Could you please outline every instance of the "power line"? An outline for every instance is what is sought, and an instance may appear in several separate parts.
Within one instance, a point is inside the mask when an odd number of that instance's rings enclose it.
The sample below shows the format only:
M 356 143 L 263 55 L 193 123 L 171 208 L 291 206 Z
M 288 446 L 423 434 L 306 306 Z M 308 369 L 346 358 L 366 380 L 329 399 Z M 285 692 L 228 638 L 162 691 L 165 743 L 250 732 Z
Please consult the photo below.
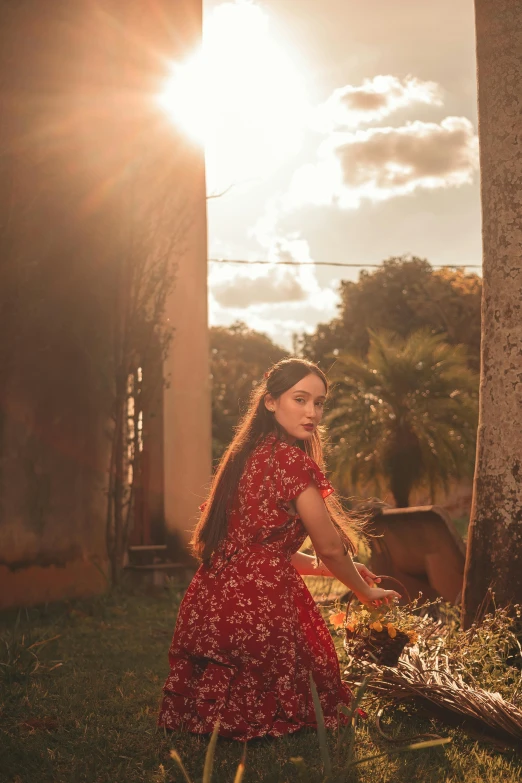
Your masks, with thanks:
M 220 263 L 268 265 L 311 266 L 325 266 L 342 267 L 365 268 L 378 268 L 382 267 L 384 262 L 376 263 L 326 262 L 315 261 L 305 262 L 282 260 L 277 261 L 261 260 L 251 260 L 216 258 L 208 258 L 208 263 Z M 481 269 L 483 265 L 474 263 L 454 264 L 429 264 L 434 268 L 446 268 L 459 269 L 474 268 Z

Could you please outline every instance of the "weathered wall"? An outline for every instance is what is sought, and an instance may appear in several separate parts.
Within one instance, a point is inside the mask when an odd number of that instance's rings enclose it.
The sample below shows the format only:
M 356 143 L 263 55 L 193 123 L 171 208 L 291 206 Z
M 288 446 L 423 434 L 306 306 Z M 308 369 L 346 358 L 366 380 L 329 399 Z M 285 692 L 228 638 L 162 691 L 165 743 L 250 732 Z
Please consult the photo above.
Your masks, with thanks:
M 4 421 L 1 486 L 0 551 L 0 606 L 37 603 L 103 589 L 106 583 L 99 569 L 105 560 L 104 527 L 105 496 L 104 491 L 104 473 L 108 458 L 108 441 L 104 433 L 103 404 L 96 408 L 84 397 L 89 388 L 87 372 L 81 362 L 68 361 L 68 369 L 77 373 L 76 378 L 86 378 L 86 387 L 77 394 L 61 380 L 67 353 L 57 350 L 50 355 L 45 368 L 40 365 L 39 379 L 29 379 L 20 365 L 14 369 L 8 390 L 4 395 L 2 412 Z M 30 360 L 30 350 L 23 355 Z
M 97 179 L 85 162 L 85 127 L 79 127 L 78 98 L 87 84 L 80 70 L 85 64 L 86 47 L 78 46 L 76 61 L 73 57 L 80 15 L 65 14 L 61 3 L 48 3 L 44 13 L 37 3 L 0 4 L 0 65 L 3 119 L 0 129 L 2 172 L 0 247 L 2 269 L 0 351 L 3 372 L 0 387 L 0 606 L 34 603 L 102 589 L 105 582 L 94 561 L 104 562 L 104 477 L 109 445 L 104 433 L 108 412 L 100 370 L 100 347 L 107 338 L 108 314 L 102 297 L 96 297 L 97 280 L 109 262 L 114 249 L 107 240 L 106 215 L 101 211 L 84 208 Z
M 202 3 L 192 0 L 146 4 L 138 0 L 66 3 L 61 0 L 17 4 L 0 0 L 0 271 L 0 535 L 0 606 L 28 604 L 104 590 L 105 540 L 105 491 L 110 446 L 106 433 L 109 417 L 111 373 L 110 339 L 113 303 L 118 284 L 116 270 L 129 238 L 130 187 L 137 169 L 149 166 L 144 178 L 151 182 L 174 154 L 180 159 L 178 186 L 188 192 L 195 177 L 200 185 L 187 201 L 187 214 L 199 204 L 198 231 L 206 231 L 201 149 L 187 155 L 168 120 L 159 114 L 153 98 L 166 74 L 168 58 L 186 50 L 200 37 Z M 182 320 L 191 306 L 186 293 L 174 316 Z M 185 260 L 191 266 L 191 238 L 186 235 Z M 206 315 L 206 283 L 200 294 L 204 302 L 199 321 Z M 202 240 L 198 235 L 197 261 L 201 266 Z

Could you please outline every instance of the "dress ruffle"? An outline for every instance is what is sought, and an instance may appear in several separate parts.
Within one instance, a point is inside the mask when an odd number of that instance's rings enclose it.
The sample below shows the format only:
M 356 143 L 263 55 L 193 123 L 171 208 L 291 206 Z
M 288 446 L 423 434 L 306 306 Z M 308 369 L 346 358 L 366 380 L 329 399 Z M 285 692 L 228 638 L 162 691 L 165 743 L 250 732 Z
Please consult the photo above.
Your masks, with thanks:
M 165 693 L 159 719 L 160 724 L 171 730 L 181 730 L 201 734 L 211 734 L 217 719 L 220 723 L 219 735 L 243 741 L 266 736 L 279 737 L 306 728 L 317 729 L 315 711 L 310 690 L 306 683 L 294 683 L 292 688 L 284 684 L 271 686 L 261 675 L 257 676 L 250 671 L 209 661 L 196 663 L 187 658 L 179 657 L 172 665 L 171 673 L 164 687 Z M 341 702 L 348 705 L 352 696 L 347 686 L 341 683 L 341 690 L 336 699 L 321 698 L 326 727 L 333 730 L 337 725 L 337 704 Z
M 321 701 L 326 727 L 334 729 L 337 725 L 339 703 L 349 705 L 351 698 L 350 690 L 340 679 L 339 664 L 330 634 L 306 586 L 291 564 L 280 554 L 276 561 L 280 582 L 273 585 L 266 583 L 266 574 L 275 569 L 273 561 L 264 560 L 264 568 L 251 578 L 253 569 L 262 563 L 256 547 L 252 553 L 240 552 L 226 565 L 218 570 L 202 568 L 195 577 L 180 611 L 180 620 L 170 653 L 170 673 L 165 683 L 159 724 L 169 729 L 209 734 L 219 718 L 221 736 L 244 741 L 257 737 L 270 736 L 276 737 L 295 732 L 305 727 L 316 728 L 316 718 L 308 676 L 311 670 Z M 228 618 L 215 620 L 212 600 L 206 596 L 222 596 L 225 582 L 235 581 L 239 606 L 230 604 Z M 254 589 L 245 601 L 241 599 L 246 583 Z M 240 628 L 235 625 L 235 614 L 241 618 Z M 264 582 L 264 593 L 255 585 Z M 263 606 L 268 606 L 268 616 L 263 613 Z M 245 605 L 250 612 L 243 614 Z

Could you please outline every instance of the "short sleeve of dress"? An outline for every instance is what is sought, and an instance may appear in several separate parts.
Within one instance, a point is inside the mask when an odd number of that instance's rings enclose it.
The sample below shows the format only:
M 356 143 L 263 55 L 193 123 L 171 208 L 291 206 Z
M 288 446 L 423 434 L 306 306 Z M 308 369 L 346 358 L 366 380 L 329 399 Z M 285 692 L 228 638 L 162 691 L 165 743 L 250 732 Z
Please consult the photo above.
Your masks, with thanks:
M 316 484 L 324 499 L 334 492 L 334 488 L 314 461 L 300 449 L 296 447 L 281 449 L 277 455 L 275 475 L 276 490 L 279 501 L 287 502 L 294 499 L 312 483 Z

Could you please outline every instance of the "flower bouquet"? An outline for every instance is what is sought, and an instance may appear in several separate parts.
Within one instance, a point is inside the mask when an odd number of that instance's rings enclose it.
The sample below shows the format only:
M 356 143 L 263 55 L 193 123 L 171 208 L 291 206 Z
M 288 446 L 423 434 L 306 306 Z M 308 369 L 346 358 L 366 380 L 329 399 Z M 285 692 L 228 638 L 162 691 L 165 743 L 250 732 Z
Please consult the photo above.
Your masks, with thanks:
M 418 638 L 418 627 L 423 619 L 410 613 L 416 607 L 416 602 L 412 603 L 408 596 L 408 606 L 382 605 L 377 608 L 371 608 L 348 601 L 346 610 L 331 614 L 329 618 L 331 624 L 336 628 L 344 631 L 343 645 L 349 657 L 371 662 L 382 666 L 395 667 L 405 647 L 416 642 Z

